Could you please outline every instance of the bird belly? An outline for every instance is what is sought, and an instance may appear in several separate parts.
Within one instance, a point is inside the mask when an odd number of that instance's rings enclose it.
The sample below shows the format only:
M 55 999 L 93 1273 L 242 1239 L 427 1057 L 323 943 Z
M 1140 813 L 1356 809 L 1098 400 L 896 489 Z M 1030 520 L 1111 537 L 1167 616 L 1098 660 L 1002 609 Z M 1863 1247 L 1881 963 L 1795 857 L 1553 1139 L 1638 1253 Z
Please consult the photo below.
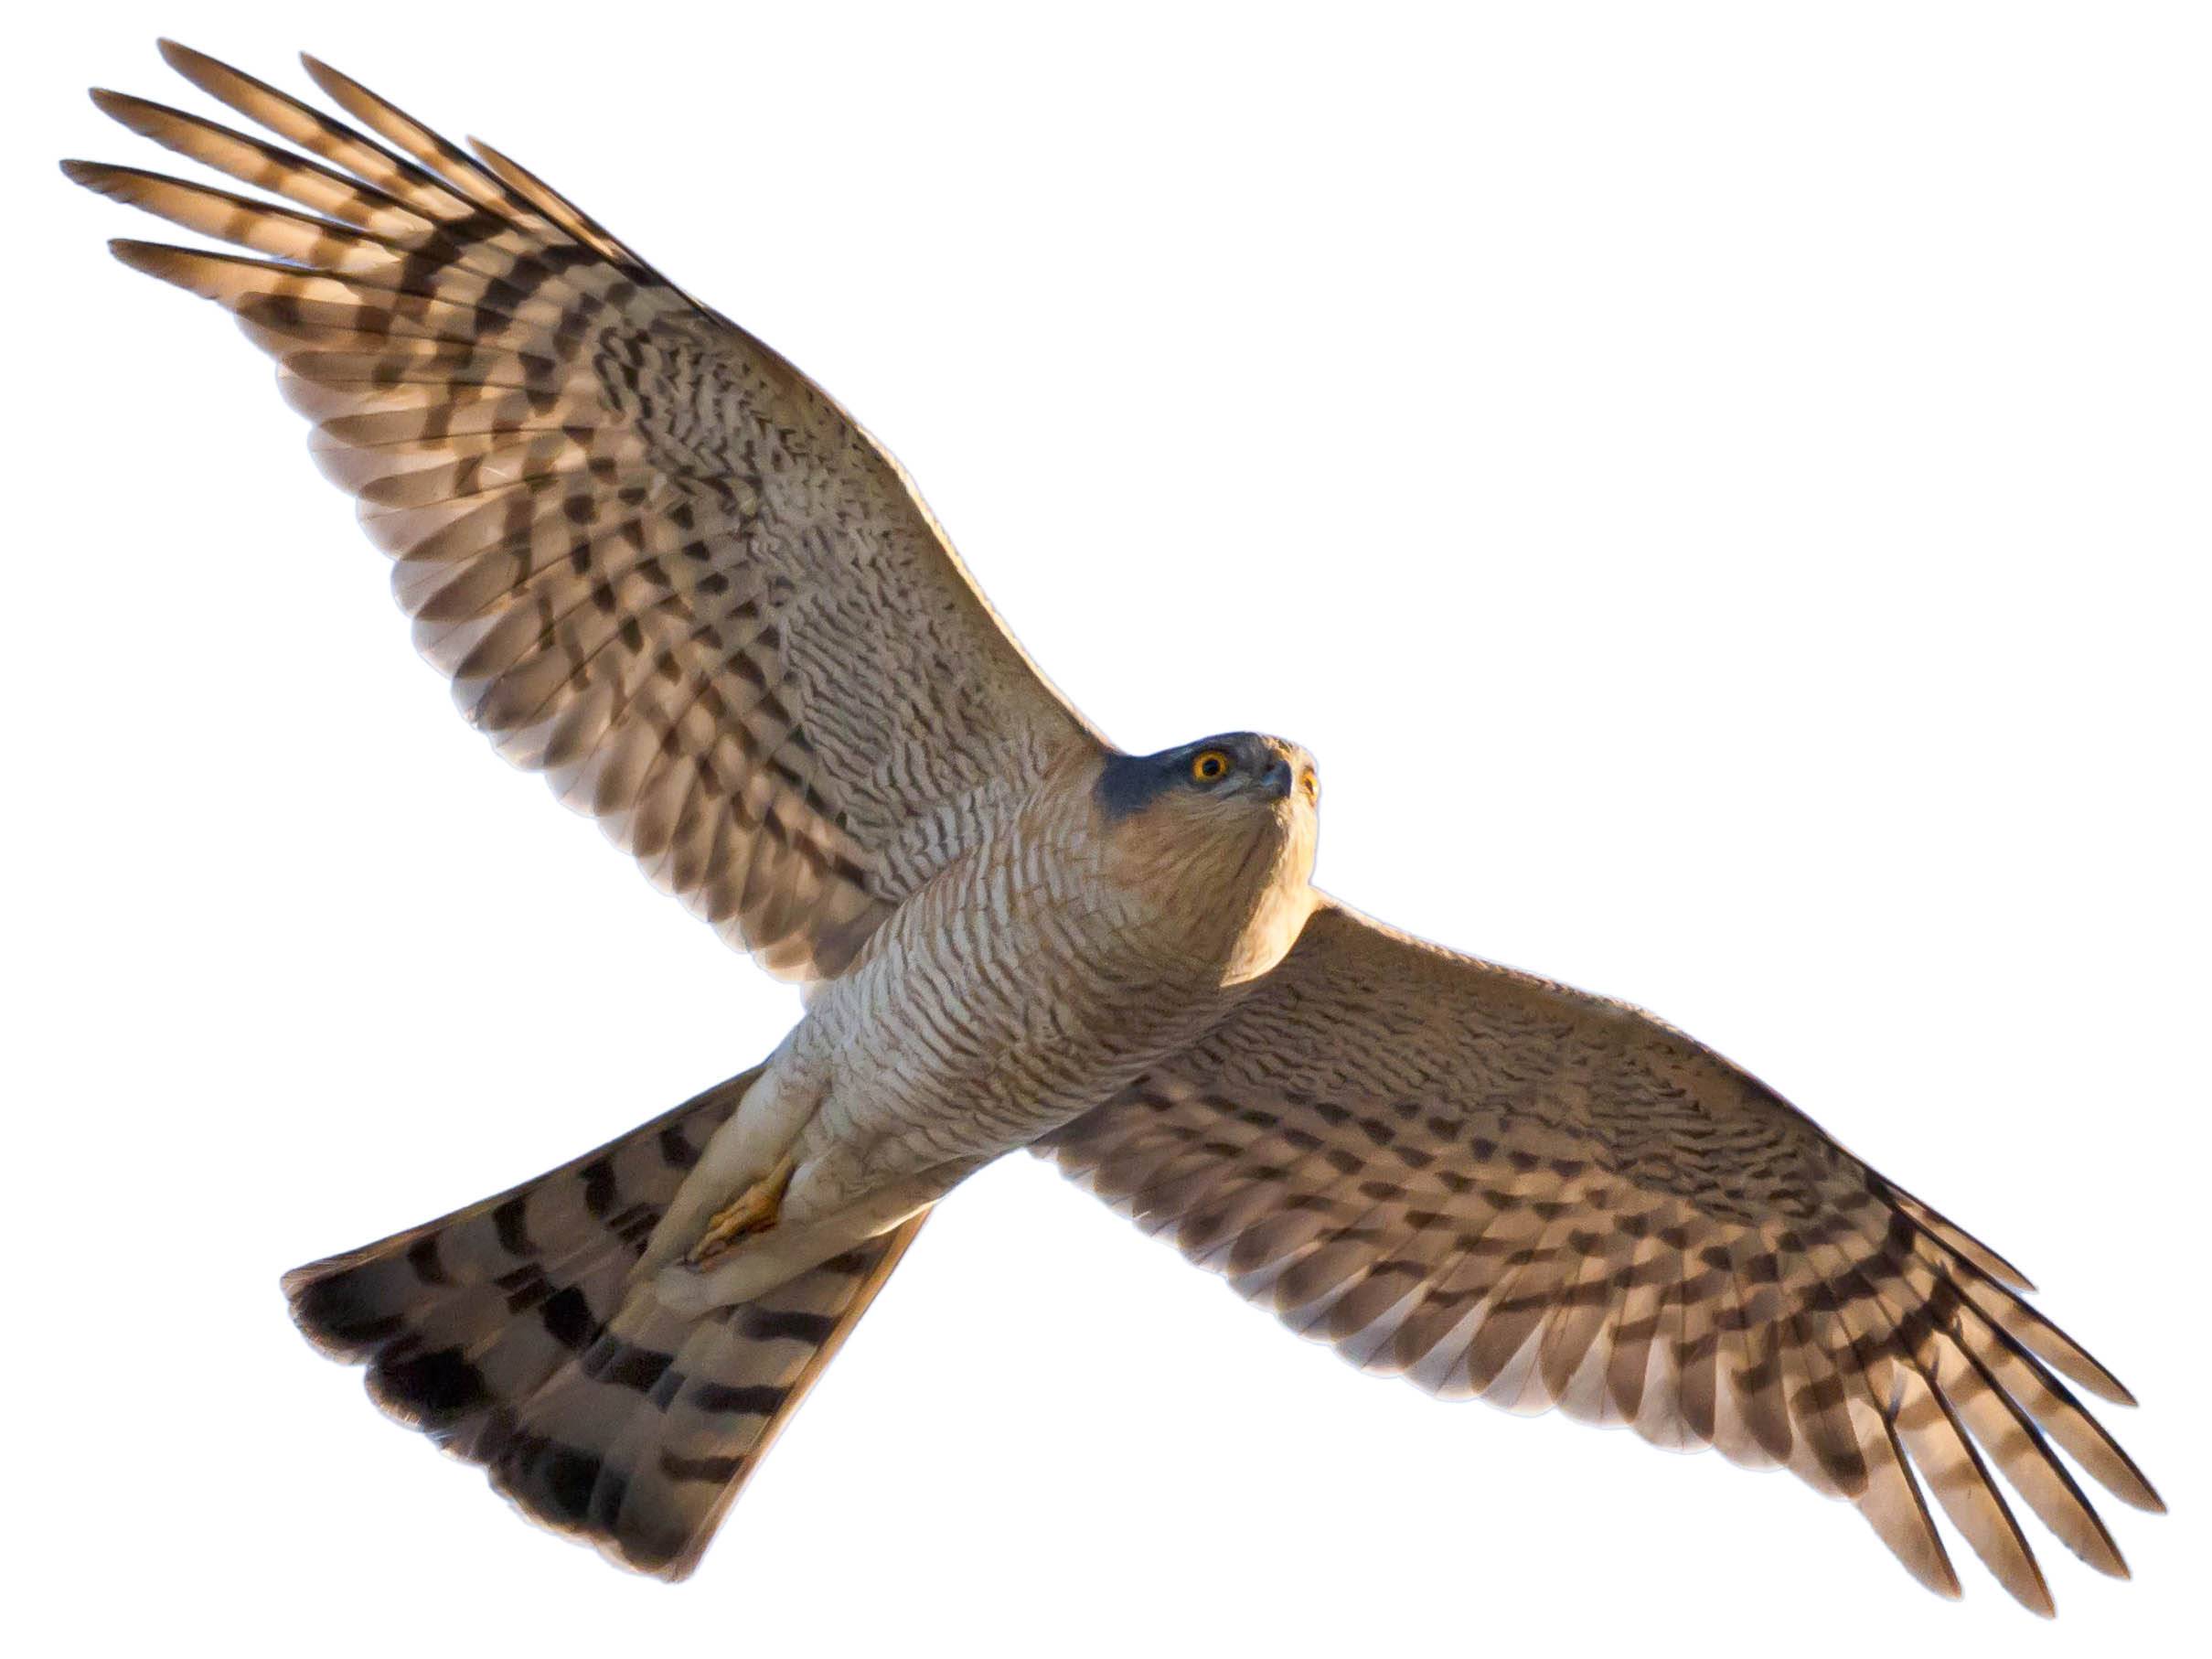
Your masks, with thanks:
M 786 1214 L 826 1214 L 886 1186 L 940 1172 L 946 1188 L 975 1168 L 1071 1120 L 1195 1037 L 1226 1009 L 1219 965 L 1178 949 L 1151 917 L 1092 880 L 1055 884 L 1048 869 L 1032 872 L 1026 889 L 1014 884 L 1021 872 L 984 871 L 932 894 L 893 921 L 854 970 L 819 993 L 793 1044 L 795 1062 L 820 1076 L 820 1099 L 799 1138 Z
M 1235 930 L 1193 928 L 1190 909 L 1113 880 L 1063 837 L 1013 835 L 988 844 L 924 887 L 891 915 L 845 974 L 814 987 L 806 1013 L 714 1139 L 663 1217 L 638 1271 L 670 1305 L 703 1307 L 742 1300 L 905 1219 L 984 1164 L 1071 1121 L 1200 1036 L 1246 992 L 1228 980 Z M 745 1217 L 746 1230 L 692 1269 L 679 1260 L 732 1215 Z

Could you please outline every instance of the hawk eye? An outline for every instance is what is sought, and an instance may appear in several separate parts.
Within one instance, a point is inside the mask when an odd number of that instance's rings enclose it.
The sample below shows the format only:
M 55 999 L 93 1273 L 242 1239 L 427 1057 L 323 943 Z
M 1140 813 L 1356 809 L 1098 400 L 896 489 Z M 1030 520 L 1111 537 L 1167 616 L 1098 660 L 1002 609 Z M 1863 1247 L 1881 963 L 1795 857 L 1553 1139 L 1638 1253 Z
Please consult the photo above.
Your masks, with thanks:
M 1233 767 L 1232 758 L 1226 752 L 1216 749 L 1208 749 L 1194 756 L 1190 765 L 1190 775 L 1193 781 L 1203 784 L 1216 782 L 1227 776 Z
M 1320 789 L 1317 774 L 1312 769 L 1307 769 L 1301 773 L 1299 779 L 1299 788 L 1309 803 L 1318 803 Z

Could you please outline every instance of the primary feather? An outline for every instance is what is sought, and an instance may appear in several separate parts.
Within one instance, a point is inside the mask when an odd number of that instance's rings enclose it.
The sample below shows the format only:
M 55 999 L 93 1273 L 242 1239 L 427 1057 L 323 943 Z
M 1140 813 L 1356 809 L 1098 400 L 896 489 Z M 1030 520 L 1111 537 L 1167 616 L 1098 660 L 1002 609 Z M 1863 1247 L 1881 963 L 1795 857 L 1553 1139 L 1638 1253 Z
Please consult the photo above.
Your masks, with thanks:
M 453 680 L 463 711 L 514 761 L 547 771 L 564 801 L 593 815 L 668 889 L 778 974 L 810 980 L 841 969 L 890 909 L 1033 787 L 1048 754 L 1090 735 L 997 622 L 898 466 L 822 391 L 754 337 L 686 296 L 589 219 L 496 152 L 480 163 L 341 74 L 310 59 L 310 72 L 367 134 L 198 53 L 165 42 L 166 59 L 197 86 L 308 156 L 153 102 L 100 91 L 100 108 L 167 147 L 285 199 L 276 204 L 125 166 L 65 163 L 77 182 L 262 257 L 246 258 L 127 240 L 114 245 L 124 262 L 227 306 L 277 363 L 285 395 L 316 423 L 311 444 L 326 472 L 358 498 L 364 528 L 395 560 L 394 586 L 424 655 Z
M 1641 1011 L 1421 944 L 1332 904 L 1315 915 L 1288 958 L 1238 1010 L 1187 1052 L 1039 1145 L 1074 1175 L 1299 1329 L 1334 1343 L 1371 1371 L 1404 1375 L 1437 1393 L 1627 1425 L 1669 1448 L 1713 1446 L 1745 1465 L 1784 1464 L 1819 1490 L 1853 1501 L 1916 1578 L 1945 1595 L 1958 1586 L 1915 1472 L 1994 1575 L 2027 1607 L 2051 1611 L 2041 1571 L 1992 1475 L 1993 1465 L 2068 1547 L 2103 1573 L 2125 1575 L 2124 1561 L 2054 1445 L 2124 1504 L 2162 1507 L 2139 1470 L 2059 1378 L 2118 1403 L 2132 1403 L 2115 1377 L 2019 1298 L 2020 1275 L 1983 1246 L 1865 1166 L 1755 1078 Z

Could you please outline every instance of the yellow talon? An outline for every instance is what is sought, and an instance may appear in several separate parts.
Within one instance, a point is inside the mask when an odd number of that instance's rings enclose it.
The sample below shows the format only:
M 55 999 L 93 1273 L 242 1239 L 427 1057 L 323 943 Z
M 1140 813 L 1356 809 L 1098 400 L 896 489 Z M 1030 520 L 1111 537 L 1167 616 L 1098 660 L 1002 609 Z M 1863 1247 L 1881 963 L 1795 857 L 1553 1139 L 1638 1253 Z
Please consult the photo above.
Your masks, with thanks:
M 740 1237 L 772 1227 L 780 1215 L 781 1203 L 795 1170 L 795 1161 L 788 1154 L 764 1178 L 748 1188 L 710 1219 L 704 1231 L 685 1259 L 695 1268 L 712 1259 Z

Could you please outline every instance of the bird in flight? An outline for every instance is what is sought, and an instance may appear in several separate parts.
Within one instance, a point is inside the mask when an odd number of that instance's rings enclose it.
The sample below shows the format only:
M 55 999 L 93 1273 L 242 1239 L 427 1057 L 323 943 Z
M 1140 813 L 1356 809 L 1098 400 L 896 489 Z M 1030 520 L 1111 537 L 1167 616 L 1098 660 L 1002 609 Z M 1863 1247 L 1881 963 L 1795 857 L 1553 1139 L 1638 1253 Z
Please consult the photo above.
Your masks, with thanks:
M 1995 1475 L 2091 1567 L 2127 1570 L 2064 1455 L 2124 1504 L 2159 1509 L 2153 1489 L 2074 1392 L 2132 1404 L 2116 1378 L 2026 1302 L 2020 1272 L 1716 1053 L 1639 1010 L 1430 945 L 1361 915 L 1309 885 L 1320 787 L 1311 756 L 1278 737 L 1230 733 L 1142 756 L 1117 751 L 1054 690 L 1000 623 L 896 463 L 816 384 L 747 331 L 675 287 L 597 222 L 488 144 L 460 148 L 312 58 L 306 70 L 357 127 L 192 50 L 164 43 L 172 68 L 278 142 L 136 97 L 96 91 L 98 107 L 134 131 L 280 201 L 109 164 L 64 163 L 71 179 L 248 254 L 117 241 L 123 262 L 222 305 L 272 358 L 322 469 L 356 497 L 424 656 L 449 677 L 465 715 L 738 947 L 807 990 L 805 1017 L 766 1060 L 565 1166 L 454 1214 L 286 1276 L 297 1323 L 329 1355 L 365 1365 L 375 1402 L 487 1475 L 527 1515 L 642 1573 L 687 1576 L 746 1476 L 946 1193 L 983 1164 L 1026 1147 L 1362 1369 L 1525 1411 L 1546 1407 L 1796 1475 L 1854 1505 L 1912 1575 L 1945 1596 L 1959 1589 L 1929 1497 L 2014 1597 L 2047 1614 L 2046 1584 Z

